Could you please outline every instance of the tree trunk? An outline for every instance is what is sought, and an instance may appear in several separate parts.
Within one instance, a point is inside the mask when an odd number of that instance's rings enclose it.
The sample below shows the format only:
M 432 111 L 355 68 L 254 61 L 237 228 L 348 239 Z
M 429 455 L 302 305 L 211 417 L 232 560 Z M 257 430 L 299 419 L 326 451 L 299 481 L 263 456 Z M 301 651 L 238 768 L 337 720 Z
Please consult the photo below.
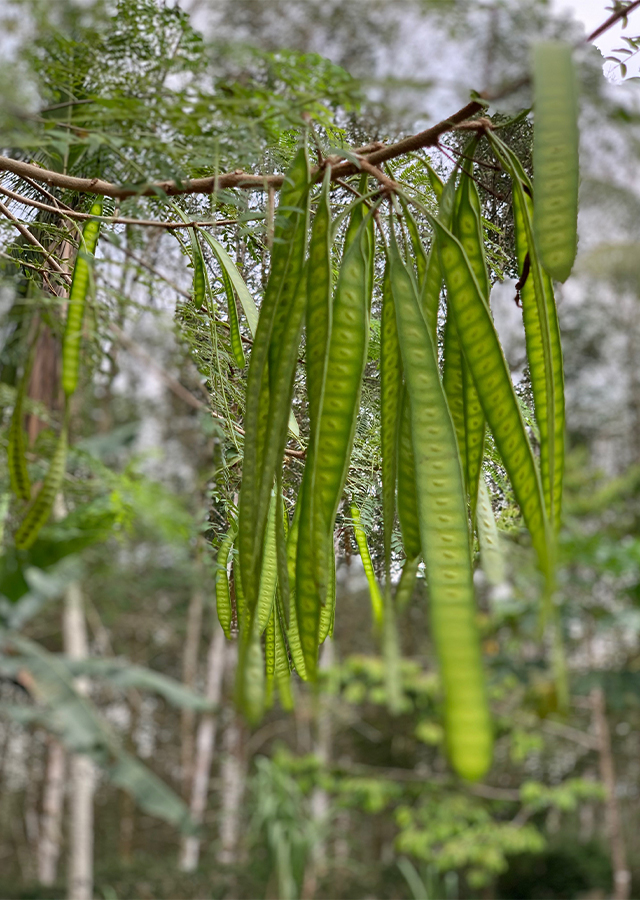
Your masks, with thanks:
M 70 837 L 68 879 L 68 900 L 91 900 L 93 893 L 93 803 L 95 772 L 93 762 L 84 755 L 74 754 L 70 762 Z M 85 659 L 88 655 L 88 643 L 81 588 L 77 582 L 73 582 L 66 591 L 63 627 L 65 652 L 72 659 Z M 88 682 L 86 678 L 78 678 L 75 682 L 78 693 L 88 693 Z
M 193 689 L 196 681 L 198 658 L 202 627 L 202 617 L 204 598 L 201 590 L 195 590 L 192 595 L 188 610 L 187 631 L 183 654 L 183 682 L 186 687 Z M 183 709 L 181 717 L 181 767 L 183 796 L 187 799 L 194 775 L 194 734 L 195 714 L 192 709 Z
M 614 900 L 630 900 L 631 875 L 628 866 L 620 813 L 616 790 L 616 781 L 609 726 L 606 714 L 605 696 L 602 688 L 594 688 L 591 693 L 594 726 L 599 747 L 599 761 L 600 773 L 605 791 L 606 817 L 607 828 L 610 844 L 614 883 Z
M 208 798 L 208 789 L 216 735 L 217 711 L 202 715 L 197 732 L 190 805 L 190 810 L 193 821 L 200 825 L 203 820 Z M 213 706 L 218 706 L 221 698 L 225 655 L 226 650 L 224 634 L 216 620 L 208 652 L 206 698 Z M 200 849 L 200 838 L 193 836 L 186 836 L 182 840 L 179 868 L 187 872 L 195 871 L 198 864 Z
M 57 876 L 57 866 L 60 853 L 62 831 L 61 827 L 64 801 L 65 775 L 65 751 L 60 743 L 52 738 L 49 743 L 43 799 L 43 808 L 39 832 L 38 861 L 38 880 L 43 885 L 49 887 L 55 884 Z

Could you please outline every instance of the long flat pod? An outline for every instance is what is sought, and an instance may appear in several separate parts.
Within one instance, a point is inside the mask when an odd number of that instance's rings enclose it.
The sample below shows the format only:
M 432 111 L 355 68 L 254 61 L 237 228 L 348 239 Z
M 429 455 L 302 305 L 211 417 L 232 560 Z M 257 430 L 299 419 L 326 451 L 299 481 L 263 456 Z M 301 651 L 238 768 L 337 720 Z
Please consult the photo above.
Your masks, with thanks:
M 318 643 L 321 645 L 332 632 L 335 615 L 336 595 L 335 556 L 335 552 L 332 541 L 330 555 L 329 570 L 329 576 L 325 603 L 321 608 L 320 614 L 319 633 Z
M 274 606 L 271 611 L 270 617 L 265 630 L 264 639 L 265 672 L 266 692 L 266 700 L 265 704 L 267 708 L 271 708 L 273 697 L 273 684 L 275 672 L 275 659 L 276 655 L 275 642 L 275 620 L 277 613 Z
M 327 359 L 326 375 L 322 409 L 320 413 L 313 503 L 314 507 L 314 539 L 316 543 L 316 558 L 320 561 L 329 558 L 329 544 L 332 540 L 335 517 L 347 474 L 354 436 L 364 367 L 366 363 L 369 328 L 369 242 L 367 231 L 369 212 L 343 257 L 334 298 L 331 335 Z M 316 673 L 320 607 L 325 602 L 328 572 L 319 565 L 308 575 L 304 570 L 309 555 L 299 552 L 296 576 L 296 606 L 300 638 L 308 676 L 314 677 Z M 315 581 L 316 593 L 311 595 L 310 586 Z M 316 516 L 322 527 L 315 531 Z M 301 521 L 300 544 L 303 538 Z
M 415 262 L 419 293 L 421 292 L 426 279 L 428 260 L 428 255 L 425 251 L 420 237 L 418 227 L 409 207 L 404 198 L 401 198 L 403 213 L 403 217 L 406 223 L 410 238 L 412 251 Z
M 86 300 L 91 274 L 91 267 L 100 229 L 100 222 L 96 219 L 90 219 L 84 227 L 82 235 L 82 243 L 79 249 L 74 268 L 71 284 L 62 352 L 62 386 L 66 396 L 72 395 L 77 388 L 79 369 L 80 345 Z M 101 198 L 92 205 L 91 216 L 101 216 L 103 202 Z
M 17 549 L 24 550 L 29 549 L 35 541 L 40 531 L 49 519 L 55 499 L 62 486 L 65 472 L 68 441 L 67 415 L 65 420 L 46 474 L 40 489 L 28 508 L 22 521 L 15 534 L 15 545 Z
M 253 629 L 250 635 L 246 636 L 246 644 L 240 655 L 242 661 L 236 683 L 238 704 L 251 724 L 255 724 L 260 721 L 264 712 L 265 700 L 265 666 L 260 638 L 257 629 Z
M 320 425 L 321 411 L 323 407 L 332 318 L 331 219 L 329 199 L 330 173 L 327 169 L 311 235 L 307 273 L 306 368 L 310 432 L 305 469 L 299 495 L 297 509 L 299 513 L 295 583 L 297 608 L 305 608 L 309 619 L 315 605 L 318 623 L 330 613 L 320 595 L 316 572 L 328 568 L 329 562 L 326 543 L 317 535 L 323 535 L 325 529 L 322 509 L 318 507 L 316 492 L 316 465 L 319 458 Z M 299 642 L 297 611 L 294 615 L 294 641 Z
M 436 233 L 448 295 L 448 302 L 454 313 L 457 328 L 464 354 L 472 374 L 485 415 L 493 434 L 537 554 L 541 570 L 550 578 L 552 569 L 550 537 L 540 479 L 517 399 L 492 318 L 462 246 L 452 233 L 434 217 L 430 217 Z
M 286 632 L 287 640 L 293 664 L 298 674 L 303 680 L 307 680 L 307 676 L 304 657 L 301 646 L 296 606 L 297 580 L 296 569 L 301 506 L 299 498 L 287 539 L 287 554 L 289 590 L 288 625 L 283 615 L 283 626 Z M 287 612 L 287 608 L 283 606 L 283 613 Z
M 277 578 L 276 524 L 276 509 L 280 501 L 274 493 L 271 499 L 265 535 L 265 545 L 262 560 L 262 567 L 258 598 L 255 610 L 255 621 L 254 626 L 257 630 L 258 634 L 262 634 L 269 620 L 273 609 Z
M 307 271 L 306 363 L 306 374 L 311 438 L 309 444 L 314 445 L 317 441 L 318 425 L 323 400 L 332 311 L 331 304 L 332 285 L 331 252 L 332 237 L 331 230 L 331 215 L 329 194 L 331 173 L 331 169 L 327 168 L 314 220 L 309 247 L 309 263 Z
M 482 777 L 491 763 L 492 731 L 486 696 L 475 610 L 466 501 L 455 432 L 440 379 L 437 356 L 411 278 L 398 254 L 392 249 L 391 275 L 406 382 L 411 404 L 411 418 L 421 539 L 429 584 L 433 633 L 441 669 L 445 698 L 445 715 L 447 746 L 453 766 L 464 778 L 475 779 Z
M 504 582 L 506 577 L 504 556 L 500 544 L 500 538 L 491 503 L 491 498 L 483 477 L 479 482 L 477 515 L 478 535 L 482 568 L 490 584 L 498 585 Z
M 438 316 L 443 279 L 442 269 L 435 239 L 431 245 L 428 257 L 425 277 L 420 296 L 421 305 L 432 341 L 437 347 L 438 329 Z M 439 188 L 436 192 L 439 202 L 439 217 L 446 226 L 450 225 L 454 205 L 455 193 L 456 170 L 454 169 L 446 184 L 442 185 L 437 175 L 433 173 Z M 421 205 L 421 211 L 427 212 Z M 428 213 L 427 218 L 432 218 Z
M 390 583 L 391 542 L 395 516 L 395 500 L 398 446 L 398 434 L 402 393 L 402 365 L 398 339 L 395 308 L 390 280 L 390 263 L 387 257 L 384 274 L 381 325 L 380 367 L 382 478 L 383 517 L 383 533 L 386 581 Z
M 572 47 L 566 42 L 544 41 L 534 44 L 533 62 L 535 118 L 533 156 L 535 184 L 534 233 L 543 266 L 552 277 L 562 282 L 570 275 L 577 249 L 578 173 L 578 116 L 577 87 L 572 58 Z
M 259 638 L 271 621 L 271 628 L 265 639 L 266 687 L 266 702 L 270 702 L 273 675 L 275 671 L 275 626 L 273 619 L 277 581 L 276 532 L 276 510 L 280 502 L 278 493 L 272 494 L 265 536 L 265 546 L 262 558 L 262 568 L 257 602 L 253 610 L 245 609 L 245 614 L 239 618 L 240 648 L 236 680 L 239 704 L 251 722 L 260 720 L 265 700 L 265 672 L 257 672 L 258 665 L 262 666 L 262 651 Z
M 282 708 L 290 711 L 293 707 L 293 700 L 290 681 L 290 666 L 284 636 L 284 629 L 280 596 L 277 591 L 273 613 L 274 617 L 275 647 L 275 678 L 279 693 Z
M 454 218 L 454 233 L 459 239 L 466 253 L 487 306 L 489 306 L 490 284 L 484 251 L 483 232 L 480 201 L 475 183 L 472 179 L 473 160 L 465 160 L 458 191 L 458 200 Z M 462 355 L 462 384 L 464 419 L 464 433 L 465 447 L 463 458 L 466 485 L 469 496 L 472 522 L 474 521 L 480 475 L 484 450 L 485 418 L 473 379 L 465 360 Z M 469 151 L 474 150 L 471 144 Z
M 273 329 L 279 307 L 289 302 L 293 292 L 297 291 L 306 233 L 306 198 L 308 191 L 308 159 L 305 145 L 298 152 L 285 178 L 275 224 L 271 269 L 261 310 L 250 360 L 246 389 L 245 436 L 242 485 L 240 493 L 238 545 L 243 588 L 248 606 L 253 610 L 257 597 L 264 535 L 268 510 L 268 503 L 276 464 L 269 466 L 271 482 L 265 472 L 266 441 L 268 433 L 270 407 L 268 362 Z M 277 460 L 280 447 L 271 447 L 271 458 Z M 289 391 L 286 391 L 287 411 L 289 404 Z
M 464 386 L 465 376 L 463 369 L 464 363 L 462 351 L 453 313 L 449 309 L 445 326 L 444 339 L 444 356 L 443 385 L 456 433 L 462 469 L 466 479 L 467 466 L 466 449 L 466 424 Z
M 531 183 L 514 153 L 495 136 L 491 135 L 490 140 L 500 162 L 513 178 L 513 205 L 518 263 L 522 282 L 521 295 L 527 350 L 535 409 L 541 440 L 540 458 L 542 482 L 548 515 L 555 529 L 560 526 L 564 467 L 564 444 L 565 414 L 563 362 L 557 312 L 551 280 L 540 264 L 533 232 L 533 207 Z

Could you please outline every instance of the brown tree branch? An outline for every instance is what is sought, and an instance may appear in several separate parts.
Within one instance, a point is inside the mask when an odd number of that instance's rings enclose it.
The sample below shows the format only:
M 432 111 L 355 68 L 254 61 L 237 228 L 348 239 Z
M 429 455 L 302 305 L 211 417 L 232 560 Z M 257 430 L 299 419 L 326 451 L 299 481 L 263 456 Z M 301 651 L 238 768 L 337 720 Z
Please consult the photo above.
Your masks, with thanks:
M 188 194 L 211 194 L 221 189 L 238 188 L 249 190 L 266 191 L 280 188 L 285 177 L 281 175 L 254 175 L 237 170 L 230 173 L 199 178 L 184 182 L 166 181 L 136 186 L 121 186 L 96 178 L 90 179 L 71 176 L 8 157 L 0 156 L 0 171 L 5 171 L 59 188 L 85 193 L 122 199 L 134 196 L 174 196 Z M 368 162 L 374 165 L 422 148 L 437 145 L 440 136 L 484 109 L 484 105 L 477 101 L 472 101 L 450 117 L 424 131 L 377 150 L 367 155 Z M 332 179 L 341 178 L 358 172 L 358 167 L 347 161 L 332 168 Z M 317 180 L 323 176 L 320 168 L 313 170 L 313 175 Z

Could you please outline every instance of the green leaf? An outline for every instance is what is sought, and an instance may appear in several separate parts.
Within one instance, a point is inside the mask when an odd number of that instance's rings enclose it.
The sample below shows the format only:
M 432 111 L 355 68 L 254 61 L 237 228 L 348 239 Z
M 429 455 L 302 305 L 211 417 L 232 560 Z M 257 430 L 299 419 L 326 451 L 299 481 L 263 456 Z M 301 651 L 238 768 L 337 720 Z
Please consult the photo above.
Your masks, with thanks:
M 153 773 L 123 750 L 118 738 L 90 701 L 76 692 L 69 668 L 62 659 L 50 653 L 38 644 L 16 633 L 4 633 L 3 639 L 18 651 L 20 657 L 2 657 L 1 665 L 4 670 L 26 668 L 32 677 L 36 698 L 41 705 L 35 712 L 40 722 L 57 736 L 72 752 L 85 754 L 104 770 L 111 782 L 129 793 L 143 811 L 167 821 L 187 833 L 193 831 L 188 809 L 180 798 Z M 159 676 L 165 688 L 165 680 Z

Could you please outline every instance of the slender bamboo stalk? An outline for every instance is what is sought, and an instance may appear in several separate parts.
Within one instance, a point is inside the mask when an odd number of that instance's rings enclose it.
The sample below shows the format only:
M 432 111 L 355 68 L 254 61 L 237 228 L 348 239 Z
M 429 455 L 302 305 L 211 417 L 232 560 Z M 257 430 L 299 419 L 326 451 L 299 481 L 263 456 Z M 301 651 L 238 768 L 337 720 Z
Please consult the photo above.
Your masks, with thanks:
M 601 688 L 593 688 L 590 697 L 593 714 L 593 721 L 599 748 L 599 760 L 600 774 L 605 790 L 605 798 L 607 828 L 610 844 L 614 883 L 614 900 L 630 900 L 631 874 L 629 869 L 618 801 L 617 799 L 615 769 L 611 741 L 611 736 L 606 713 L 606 704 L 604 692 Z
M 198 825 L 202 823 L 207 804 L 209 783 L 215 745 L 217 726 L 216 712 L 202 715 L 197 731 L 190 806 L 191 817 Z M 225 638 L 220 626 L 216 623 L 209 647 L 207 666 L 206 698 L 213 706 L 218 706 L 221 698 L 226 649 Z M 182 871 L 191 872 L 196 870 L 198 864 L 201 844 L 200 838 L 195 836 L 187 836 L 182 839 L 179 867 Z
M 93 801 L 95 785 L 95 770 L 92 761 L 84 755 L 74 754 L 70 761 L 70 839 L 68 873 L 68 900 L 91 900 L 93 893 L 93 862 L 94 820 Z M 66 590 L 63 624 L 63 630 L 65 651 L 70 658 L 80 660 L 88 657 L 88 640 L 81 587 L 77 582 L 72 582 Z M 88 693 L 89 686 L 86 678 L 77 678 L 76 687 L 79 693 Z
M 186 638 L 183 651 L 182 679 L 185 686 L 192 690 L 195 686 L 198 664 L 198 657 L 202 631 L 202 617 L 204 601 L 203 591 L 199 590 L 194 590 L 190 601 L 188 613 Z M 181 722 L 181 767 L 183 796 L 188 797 L 190 786 L 193 780 L 195 743 L 194 738 L 195 712 L 191 709 L 182 709 Z
M 43 808 L 40 821 L 38 855 L 38 880 L 43 886 L 51 887 L 56 883 L 58 862 L 61 848 L 61 844 L 66 762 L 65 751 L 60 742 L 52 738 L 49 743 L 43 798 Z

